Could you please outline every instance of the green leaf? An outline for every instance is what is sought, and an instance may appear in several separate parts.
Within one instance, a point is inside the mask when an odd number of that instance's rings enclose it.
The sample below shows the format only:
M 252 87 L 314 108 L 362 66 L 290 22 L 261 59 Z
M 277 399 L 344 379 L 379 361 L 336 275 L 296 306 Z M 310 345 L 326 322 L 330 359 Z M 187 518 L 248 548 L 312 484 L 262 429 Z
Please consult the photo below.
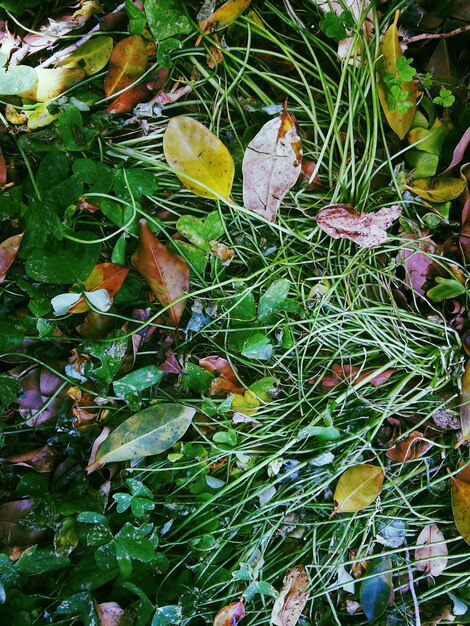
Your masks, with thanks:
M 218 211 L 213 211 L 207 215 L 206 219 L 201 219 L 193 216 L 185 215 L 179 218 L 176 224 L 177 230 L 193 244 L 207 251 L 211 250 L 210 242 L 214 240 L 218 240 L 225 232 L 223 223 Z
M 455 101 L 455 97 L 450 90 L 445 88 L 441 88 L 438 96 L 433 99 L 433 103 L 440 105 L 447 108 L 451 106 Z
M 70 151 L 81 151 L 90 148 L 95 136 L 95 131 L 84 126 L 83 119 L 80 110 L 74 105 L 70 104 L 66 104 L 61 107 L 58 120 L 58 129 L 65 148 Z
M 192 29 L 191 23 L 184 13 L 182 4 L 171 0 L 145 0 L 144 5 L 149 28 L 156 42 L 159 42 L 170 37 L 177 35 L 190 33 Z
M 144 410 L 127 419 L 110 434 L 100 447 L 96 456 L 96 463 L 100 464 L 112 462 L 123 461 L 160 454 L 175 444 L 184 434 L 188 428 L 196 411 L 192 408 L 174 403 L 161 403 Z
M 186 364 L 182 380 L 182 386 L 185 391 L 190 390 L 201 393 L 208 393 L 209 389 L 214 377 L 210 372 L 189 361 Z
M 46 249 L 40 248 L 33 249 L 26 262 L 26 273 L 36 281 L 45 283 L 68 284 L 83 282 L 88 276 L 98 260 L 101 250 L 100 242 L 87 244 L 74 241 L 65 240 L 58 242 L 51 240 Z M 83 241 L 93 240 L 97 237 L 92 233 L 84 232 L 75 232 L 75 237 Z
M 4 409 L 8 407 L 12 402 L 16 401 L 21 391 L 22 387 L 20 381 L 6 374 L 0 374 L 0 409 Z
M 152 196 L 158 188 L 158 184 L 156 176 L 147 170 L 141 169 L 134 169 L 126 170 L 120 169 L 115 172 L 114 179 L 114 190 L 117 197 L 127 201 L 132 198 L 136 200 L 140 200 L 141 196 Z
M 340 18 L 336 13 L 330 11 L 325 13 L 319 24 L 320 30 L 325 33 L 328 37 L 333 39 L 338 42 L 347 38 L 347 33 L 345 28 Z
M 424 178 L 433 176 L 436 173 L 439 161 L 439 156 L 418 150 L 419 149 L 413 149 L 405 153 L 405 159 L 410 166 L 414 168 L 414 172 L 413 173 L 416 178 Z
M 181 42 L 176 39 L 171 38 L 163 41 L 158 45 L 157 50 L 157 61 L 159 66 L 166 68 L 170 68 L 172 64 L 172 59 L 171 52 L 175 50 L 181 49 Z
M 125 232 L 126 232 L 132 235 L 137 235 L 139 231 L 139 216 L 131 204 L 124 204 L 108 198 L 103 198 L 100 203 L 100 210 L 109 220 L 120 228 L 125 228 Z M 140 206 L 137 202 L 136 204 L 136 209 Z
M 246 339 L 243 343 L 241 351 L 242 355 L 251 359 L 266 360 L 270 359 L 273 353 L 273 347 L 267 336 L 263 332 L 258 332 Z
M 287 279 L 280 279 L 273 282 L 266 291 L 260 298 L 258 308 L 258 319 L 261 321 L 265 320 L 271 316 L 283 303 L 287 297 L 290 289 L 290 281 Z
M 111 36 L 102 35 L 100 36 L 91 38 L 67 56 L 60 60 L 59 66 L 67 68 L 80 68 L 84 70 L 88 76 L 95 74 L 104 68 L 108 62 L 113 48 L 113 40 Z
M 126 511 L 131 505 L 133 498 L 130 494 L 122 493 L 117 493 L 113 495 L 113 498 L 116 503 L 116 509 L 118 513 L 122 513 Z
M 34 68 L 24 65 L 21 65 L 9 68 L 0 68 L 0 95 L 14 95 L 22 93 L 33 87 L 37 80 L 37 75 Z
M 85 364 L 85 374 L 95 380 L 110 382 L 122 366 L 122 360 L 127 352 L 127 338 L 123 331 L 116 331 L 113 336 L 104 341 L 96 342 L 89 342 L 80 346 L 84 353 L 99 359 L 101 364 L 98 368 L 93 362 Z
M 24 551 L 15 566 L 18 572 L 27 575 L 41 574 L 61 569 L 70 565 L 70 560 L 64 556 L 58 556 L 51 550 L 43 549 L 39 549 L 35 546 L 32 546 Z
M 440 156 L 442 150 L 442 146 L 449 131 L 448 126 L 438 119 L 436 119 L 432 127 L 428 129 L 416 127 L 411 130 L 408 134 L 408 139 L 411 145 L 416 143 L 416 149 Z
M 407 82 L 411 81 L 416 73 L 416 69 L 411 66 L 413 59 L 408 59 L 404 56 L 400 56 L 396 62 L 396 68 L 399 76 L 401 80 Z
M 320 441 L 333 441 L 338 440 L 341 436 L 341 432 L 334 427 L 330 426 L 307 426 L 300 430 L 297 435 L 297 440 L 305 439 L 311 437 L 316 437 Z
M 155 365 L 149 365 L 133 371 L 120 379 L 113 382 L 113 388 L 117 397 L 125 401 L 131 409 L 135 410 L 139 408 L 141 403 L 141 396 L 140 392 L 153 386 L 159 383 L 163 376 L 163 372 Z
M 142 35 L 146 26 L 147 20 L 146 15 L 136 7 L 132 0 L 125 0 L 125 9 L 129 19 L 129 32 L 133 35 Z
M 440 277 L 436 278 L 437 285 L 427 291 L 428 298 L 434 302 L 441 302 L 447 299 L 455 298 L 466 293 L 467 291 L 464 285 L 463 285 L 458 281 L 454 279 L 447 279 Z
M 364 580 L 361 585 L 360 594 L 360 602 L 369 622 L 372 623 L 382 615 L 386 609 L 389 602 L 392 588 L 392 564 L 389 556 L 378 557 L 369 562 L 366 572 L 366 576 L 373 576 Z
M 23 341 L 24 337 L 24 329 L 22 325 L 19 321 L 15 320 L 10 317 L 8 320 L 8 318 L 0 319 L 0 353 L 13 351 L 19 347 Z
M 176 605 L 169 605 L 161 607 L 157 607 L 154 614 L 152 619 L 151 626 L 168 626 L 176 624 L 180 624 L 182 619 L 182 610 L 180 606 Z
M 152 542 L 146 537 L 142 533 L 140 529 L 133 526 L 127 522 L 115 536 L 115 540 L 119 547 L 120 552 L 126 554 L 129 558 L 138 560 L 142 562 L 150 562 L 154 556 L 155 548 Z
M 224 305 L 231 322 L 242 322 L 254 320 L 256 317 L 256 304 L 252 291 L 244 291 L 225 300 Z

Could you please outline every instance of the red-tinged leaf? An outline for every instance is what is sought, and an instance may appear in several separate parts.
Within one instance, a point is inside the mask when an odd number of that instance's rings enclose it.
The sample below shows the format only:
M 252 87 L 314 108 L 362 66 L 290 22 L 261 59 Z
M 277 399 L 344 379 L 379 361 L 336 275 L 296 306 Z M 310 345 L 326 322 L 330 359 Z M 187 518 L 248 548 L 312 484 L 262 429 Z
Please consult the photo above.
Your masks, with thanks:
M 199 366 L 212 373 L 216 376 L 222 376 L 235 385 L 240 385 L 237 377 L 236 370 L 227 360 L 221 357 L 215 355 L 202 358 L 198 361 Z
M 295 626 L 297 623 L 307 602 L 310 593 L 307 589 L 309 582 L 306 570 L 303 565 L 298 565 L 288 570 L 284 578 L 282 587 L 280 591 L 279 595 L 274 604 L 271 616 L 271 624 L 274 626 Z
M 137 35 L 132 35 L 120 41 L 113 49 L 109 62 L 109 69 L 104 81 L 104 89 L 107 97 L 126 88 L 140 78 L 145 71 L 147 66 L 147 50 L 143 39 Z
M 2 186 L 6 184 L 8 179 L 8 175 L 4 158 L 0 148 L 0 186 Z
M 382 208 L 373 213 L 360 213 L 344 205 L 338 205 L 330 207 L 326 207 L 320 210 L 315 218 L 319 227 L 326 233 L 334 239 L 345 238 L 350 240 L 362 247 L 373 247 L 384 243 L 387 239 L 387 234 L 386 229 L 390 227 L 394 221 L 400 217 L 402 210 L 398 205 Z
M 470 464 L 451 477 L 451 492 L 452 508 L 455 524 L 459 533 L 466 542 L 470 545 Z
M 153 96 L 157 92 L 163 88 L 168 78 L 169 70 L 164 67 L 150 76 L 147 81 L 130 89 L 116 98 L 105 110 L 105 112 L 120 115 L 126 113 L 131 113 L 137 104 L 148 102 Z
M 33 450 L 22 454 L 11 456 L 0 460 L 0 462 L 5 462 L 34 469 L 39 473 L 49 473 L 56 467 L 62 455 L 57 449 L 47 445 L 42 448 Z
M 243 12 L 250 4 L 252 0 L 227 0 L 222 6 L 212 13 L 212 15 L 206 19 L 198 22 L 200 29 L 205 33 L 218 31 L 227 27 L 240 16 Z
M 384 473 L 381 467 L 369 464 L 359 464 L 347 469 L 341 476 L 336 487 L 334 495 L 335 507 L 334 514 L 345 512 L 353 512 L 361 510 L 370 505 L 378 495 L 382 487 L 384 477 Z
M 46 531 L 46 530 L 21 520 L 33 510 L 33 502 L 29 499 L 11 501 L 0 505 L 0 538 L 5 545 L 25 547 L 36 543 Z
M 84 291 L 91 292 L 101 289 L 106 289 L 111 299 L 116 295 L 128 274 L 129 268 L 113 263 L 103 263 L 96 265 L 84 283 Z M 67 311 L 70 313 L 82 313 L 88 311 L 89 307 L 83 296 Z
M 64 381 L 44 367 L 37 367 L 27 372 L 20 380 L 23 390 L 23 394 L 16 400 L 21 417 L 26 420 L 27 426 L 37 426 L 48 421 L 53 419 L 61 409 L 66 395 L 65 391 L 61 389 Z
M 470 361 L 468 361 L 462 378 L 460 398 L 460 420 L 462 436 L 457 445 L 459 446 L 470 438 Z
M 431 441 L 423 439 L 423 434 L 418 431 L 412 431 L 406 438 L 400 441 L 390 448 L 386 453 L 387 456 L 394 461 L 403 463 L 412 460 L 416 459 L 424 455 L 433 445 Z
M 306 190 L 309 191 L 313 190 L 321 186 L 320 178 L 318 172 L 313 177 L 316 167 L 316 163 L 306 159 L 302 159 L 300 179 L 307 185 Z
M 185 85 L 176 89 L 177 82 L 170 92 L 160 91 L 150 102 L 151 104 L 156 103 L 164 105 L 166 104 L 170 104 L 175 102 L 192 91 L 191 85 Z
M 448 551 L 444 536 L 437 526 L 433 524 L 423 528 L 416 541 L 417 547 L 415 553 L 415 560 L 417 569 L 427 574 L 435 577 L 440 575 L 446 568 L 448 561 L 447 557 Z
M 186 300 L 174 301 L 180 299 L 188 293 L 190 272 L 188 265 L 182 257 L 169 251 L 151 232 L 145 220 L 140 220 L 140 229 L 139 245 L 131 260 L 135 268 L 143 277 L 149 285 L 162 306 L 166 306 L 174 302 L 168 311 L 175 327 L 181 318 L 186 304 Z
M 0 244 L 0 284 L 4 282 L 6 274 L 16 257 L 24 234 L 19 234 L 8 238 Z
M 375 370 L 364 370 L 357 366 L 342 365 L 336 364 L 332 368 L 332 373 L 322 378 L 320 382 L 321 386 L 327 389 L 338 385 L 345 382 L 352 384 L 358 384 L 371 376 Z M 380 386 L 388 381 L 395 371 L 394 369 L 389 369 L 378 373 L 368 380 L 368 383 L 376 387 Z M 311 384 L 316 384 L 318 380 L 315 376 L 308 380 Z M 362 372 L 359 376 L 355 375 Z
M 123 621 L 124 611 L 118 603 L 114 602 L 107 602 L 99 604 L 95 602 L 95 606 L 96 610 L 99 620 L 99 626 L 120 626 Z
M 361 583 L 360 598 L 361 605 L 370 624 L 382 615 L 386 609 L 392 593 L 392 565 L 390 557 L 388 556 L 378 557 L 368 563 L 366 573 L 367 578 Z
M 232 603 L 223 608 L 219 611 L 214 619 L 213 626 L 236 626 L 239 622 L 245 615 L 244 603 L 240 600 L 240 601 Z
M 405 284 L 421 295 L 425 294 L 424 286 L 428 280 L 432 279 L 438 270 L 436 262 L 432 255 L 437 255 L 439 250 L 430 237 L 425 236 L 421 237 L 413 233 L 403 233 L 404 238 L 410 240 L 400 251 L 398 257 L 403 262 L 406 271 Z
M 281 115 L 271 120 L 264 125 L 254 139 L 249 143 L 245 153 L 242 166 L 243 174 L 243 199 L 245 208 L 258 214 L 271 222 L 275 221 L 281 202 L 287 193 L 296 182 L 301 171 L 302 153 L 302 143 L 297 130 L 297 124 L 295 118 L 286 111 Z

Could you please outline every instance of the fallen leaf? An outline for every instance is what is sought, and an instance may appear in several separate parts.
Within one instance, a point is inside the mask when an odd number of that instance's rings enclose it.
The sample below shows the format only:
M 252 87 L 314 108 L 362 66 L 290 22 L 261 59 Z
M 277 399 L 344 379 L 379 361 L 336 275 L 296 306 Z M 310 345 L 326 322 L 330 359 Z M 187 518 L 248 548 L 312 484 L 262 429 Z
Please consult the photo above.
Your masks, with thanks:
M 12 264 L 16 257 L 24 234 L 18 234 L 10 237 L 0 244 L 0 285 L 4 282 L 8 270 Z
M 206 19 L 199 21 L 198 24 L 203 33 L 209 33 L 221 30 L 227 27 L 240 16 L 243 12 L 250 4 L 252 0 L 228 0 Z
M 461 445 L 464 441 L 468 441 L 470 437 L 470 361 L 468 361 L 466 365 L 462 379 L 460 397 L 460 425 L 462 434 L 462 438 L 458 442 L 457 446 Z
M 114 602 L 108 602 L 97 604 L 95 601 L 95 606 L 96 612 L 98 616 L 99 622 L 99 626 L 120 626 L 123 620 L 124 616 L 124 611 L 118 603 Z
M 8 68 L 0 68 L 0 94 L 5 95 L 14 95 L 23 93 L 33 88 L 39 78 L 35 69 L 25 65 Z
M 382 615 L 388 606 L 392 590 L 392 563 L 389 555 L 378 557 L 367 563 L 366 576 L 372 576 L 362 581 L 360 592 L 360 602 L 363 609 L 369 622 L 372 623 Z
M 186 295 L 189 290 L 189 284 L 190 270 L 185 260 L 180 256 L 169 251 L 151 232 L 145 220 L 140 220 L 140 230 L 139 245 L 131 260 L 134 266 L 150 286 L 155 295 L 164 307 Z M 171 305 L 168 311 L 175 327 L 181 318 L 187 300 L 182 300 Z
M 102 263 L 95 266 L 88 277 L 85 281 L 83 287 L 89 298 L 90 292 L 94 292 L 104 288 L 111 299 L 116 295 L 128 274 L 129 268 L 113 263 Z M 68 313 L 82 313 L 88 311 L 90 307 L 86 301 L 84 296 L 82 295 L 77 302 L 68 309 Z
M 334 495 L 335 507 L 334 514 L 345 512 L 353 512 L 361 510 L 370 505 L 376 498 L 381 490 L 384 477 L 384 472 L 380 467 L 369 464 L 359 464 L 347 469 L 341 476 L 335 490 Z
M 425 526 L 420 533 L 416 541 L 415 561 L 417 561 L 416 565 L 417 569 L 425 573 L 434 577 L 439 576 L 446 568 L 448 561 L 447 557 L 448 551 L 444 536 L 435 524 Z
M 458 143 L 454 150 L 452 160 L 449 166 L 441 174 L 445 175 L 449 174 L 453 168 L 461 162 L 463 158 L 467 148 L 470 143 L 470 126 L 465 132 Z
M 104 68 L 109 61 L 113 47 L 113 39 L 109 36 L 99 36 L 90 39 L 80 46 L 68 56 L 62 58 L 57 64 L 59 67 L 72 68 L 77 67 L 85 71 L 88 76 L 95 74 Z
M 23 389 L 23 393 L 16 401 L 21 417 L 26 420 L 26 425 L 35 427 L 48 421 L 53 419 L 58 413 L 62 407 L 66 392 L 60 390 L 64 385 L 64 381 L 44 367 L 35 367 L 19 378 Z
M 138 104 L 148 102 L 156 92 L 163 88 L 168 78 L 169 70 L 164 67 L 148 77 L 144 83 L 137 85 L 119 96 L 105 109 L 105 112 L 117 115 L 127 113 L 131 113 Z
M 106 438 L 99 448 L 92 466 L 88 466 L 87 470 L 92 472 L 93 466 L 114 462 L 125 461 L 160 454 L 175 444 L 184 434 L 188 428 L 196 411 L 192 408 L 174 403 L 160 403 L 143 410 L 124 421 Z
M 424 200 L 437 203 L 450 201 L 456 199 L 465 189 L 466 185 L 465 181 L 459 178 L 455 178 L 444 176 L 416 179 L 406 186 L 407 189 L 420 197 Z
M 55 468 L 58 463 L 61 456 L 61 453 L 55 448 L 45 445 L 44 447 L 17 455 L 8 457 L 0 460 L 0 462 L 7 462 L 15 465 L 27 467 L 35 470 L 39 473 L 49 473 Z
M 235 251 L 224 244 L 216 241 L 211 241 L 211 250 L 214 255 L 220 260 L 223 266 L 229 266 L 235 256 Z
M 195 194 L 207 198 L 216 199 L 220 196 L 224 198 L 229 198 L 232 186 L 234 174 L 234 164 L 231 154 L 223 143 L 205 126 L 193 118 L 183 115 L 172 118 L 169 122 L 163 137 L 163 149 L 167 163 L 184 185 Z
M 360 367 L 354 366 L 334 364 L 332 368 L 332 374 L 325 375 L 320 381 L 321 386 L 326 389 L 337 386 L 342 383 L 358 384 L 369 377 L 376 370 L 364 370 Z M 376 387 L 385 384 L 394 373 L 395 369 L 388 369 L 373 376 L 367 383 Z M 318 383 L 318 377 L 312 377 L 307 381 L 312 384 Z M 359 376 L 355 375 L 362 372 Z
M 271 624 L 274 626 L 295 626 L 301 615 L 310 594 L 307 590 L 309 583 L 307 573 L 303 565 L 298 565 L 288 570 L 284 578 L 282 587 L 274 604 L 271 616 Z
M 406 438 L 401 440 L 386 451 L 386 455 L 394 461 L 403 463 L 412 460 L 416 459 L 424 455 L 433 445 L 431 441 L 425 440 L 423 438 L 423 434 L 418 431 L 412 431 Z
M 56 68 L 54 69 L 36 68 L 37 82 L 29 89 L 18 94 L 23 98 L 37 102 L 46 102 L 56 97 L 68 89 L 80 82 L 86 77 L 86 73 L 83 69 L 77 68 Z
M 139 79 L 145 71 L 147 66 L 147 50 L 143 39 L 137 35 L 133 35 L 123 39 L 114 47 L 109 60 L 109 69 L 104 81 L 104 88 L 106 96 L 108 97 L 119 91 L 124 89 Z
M 334 238 L 346 238 L 356 243 L 362 247 L 373 247 L 381 244 L 387 240 L 387 236 L 386 229 L 390 227 L 394 221 L 400 217 L 402 210 L 398 205 L 393 205 L 389 207 L 384 207 L 373 213 L 360 213 L 351 208 L 341 205 L 330 207 L 326 207 L 320 210 L 315 218 L 319 227 L 330 236 Z
M 381 105 L 388 123 L 392 129 L 402 140 L 410 128 L 416 111 L 416 90 L 413 81 L 404 81 L 400 79 L 397 67 L 397 60 L 404 56 L 399 43 L 397 23 L 399 12 L 397 11 L 395 15 L 395 19 L 392 25 L 388 29 L 382 39 L 379 50 L 379 58 L 377 63 L 378 81 L 378 92 Z M 397 81 L 400 89 L 408 94 L 406 101 L 411 105 L 402 113 L 397 109 L 391 110 L 388 98 L 391 92 L 389 87 L 384 79 L 390 75 Z
M 8 174 L 4 157 L 0 148 L 0 187 L 6 185 L 8 178 Z
M 243 176 L 243 199 L 245 208 L 258 214 L 271 222 L 275 221 L 280 204 L 287 193 L 296 182 L 301 171 L 302 155 L 303 150 L 295 118 L 286 111 L 284 113 L 266 123 L 248 145 L 244 157 L 242 166 Z
M 32 524 L 21 519 L 33 510 L 33 503 L 31 499 L 8 501 L 0 506 L 0 542 L 5 545 L 25 547 L 35 544 L 44 534 L 46 530 Z
M 232 603 L 226 606 L 220 610 L 217 614 L 214 619 L 213 626 L 236 626 L 239 622 L 245 615 L 244 603 L 240 600 L 240 601 Z
M 406 271 L 405 284 L 421 295 L 425 294 L 424 286 L 428 280 L 430 280 L 438 267 L 435 260 L 431 255 L 437 255 L 439 250 L 430 237 L 422 236 L 412 233 L 403 233 L 403 237 L 408 240 L 404 246 L 399 251 L 398 257 L 403 263 Z
M 222 376 L 236 386 L 240 386 L 235 367 L 230 364 L 228 360 L 218 356 L 207 356 L 209 357 L 200 358 L 198 361 L 199 366 L 212 373 L 216 376 Z
M 317 164 L 314 162 L 306 159 L 302 159 L 300 179 L 303 180 L 306 185 L 306 190 L 309 191 L 313 190 L 321 186 L 320 178 L 318 172 L 313 177 Z
M 470 471 L 468 466 L 451 477 L 451 492 L 452 508 L 455 524 L 459 533 L 466 542 L 470 545 Z

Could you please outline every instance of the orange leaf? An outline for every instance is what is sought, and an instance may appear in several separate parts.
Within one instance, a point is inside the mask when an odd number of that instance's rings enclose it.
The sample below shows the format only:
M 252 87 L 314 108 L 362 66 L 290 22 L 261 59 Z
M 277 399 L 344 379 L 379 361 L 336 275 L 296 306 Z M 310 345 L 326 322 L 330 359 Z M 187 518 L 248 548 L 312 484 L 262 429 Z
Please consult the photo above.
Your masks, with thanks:
M 145 72 L 147 65 L 147 50 L 143 39 L 137 35 L 132 35 L 120 41 L 113 49 L 109 62 L 109 69 L 104 81 L 104 88 L 106 96 L 108 97 L 132 84 Z
M 211 373 L 219 376 L 223 376 L 223 377 L 237 386 L 239 386 L 239 382 L 235 370 L 226 359 L 218 356 L 210 356 L 199 359 L 198 365 Z
M 138 247 L 131 260 L 135 268 L 143 277 L 149 285 L 161 304 L 166 306 L 188 294 L 190 271 L 186 262 L 180 255 L 170 252 L 151 232 L 145 220 L 140 220 L 140 235 Z M 169 312 L 172 322 L 176 326 L 180 320 L 186 304 L 185 299 L 171 305 Z
M 8 270 L 15 259 L 19 249 L 23 237 L 23 233 L 18 235 L 15 235 L 7 239 L 0 244 L 0 284 L 4 282 Z
M 162 68 L 150 76 L 147 81 L 130 89 L 116 98 L 105 110 L 105 112 L 115 114 L 122 114 L 132 112 L 135 106 L 140 103 L 149 101 L 156 92 L 162 89 L 168 77 L 169 71 L 167 68 Z
M 423 440 L 423 434 L 418 431 L 412 431 L 406 438 L 400 441 L 390 448 L 386 453 L 389 458 L 397 462 L 405 462 L 416 459 L 424 455 L 433 445 L 430 441 Z
M 84 291 L 88 292 L 100 289 L 106 289 L 110 297 L 113 298 L 121 287 L 129 271 L 129 269 L 121 265 L 110 263 L 103 263 L 96 265 L 84 283 Z M 67 311 L 70 313 L 80 313 L 88 311 L 89 307 L 83 296 Z
M 242 601 L 238 601 L 230 604 L 220 610 L 217 614 L 213 622 L 213 626 L 236 626 L 239 622 L 245 615 L 244 605 Z
M 213 13 L 208 19 L 199 21 L 198 24 L 201 29 L 204 33 L 219 31 L 228 26 L 241 15 L 241 14 L 250 4 L 252 0 L 228 0 L 224 4 Z

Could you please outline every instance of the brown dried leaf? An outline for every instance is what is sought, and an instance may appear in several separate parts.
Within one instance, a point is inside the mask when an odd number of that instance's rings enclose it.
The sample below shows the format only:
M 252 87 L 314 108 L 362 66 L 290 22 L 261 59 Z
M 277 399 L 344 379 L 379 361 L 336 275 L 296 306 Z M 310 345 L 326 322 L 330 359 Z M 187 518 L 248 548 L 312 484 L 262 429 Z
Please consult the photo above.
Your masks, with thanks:
M 43 448 L 37 449 L 21 454 L 2 459 L 0 459 L 0 462 L 8 462 L 17 465 L 31 468 L 35 470 L 39 473 L 49 473 L 54 469 L 62 455 L 58 449 L 46 445 Z
M 387 456 L 394 461 L 403 463 L 412 460 L 416 459 L 424 455 L 433 445 L 431 441 L 422 439 L 424 435 L 418 431 L 412 431 L 408 436 L 391 447 L 386 453 Z
M 400 251 L 398 255 L 398 259 L 403 260 L 406 272 L 405 283 L 421 295 L 425 294 L 424 286 L 429 279 L 432 278 L 432 273 L 438 269 L 436 262 L 430 255 L 435 255 L 439 252 L 437 247 L 430 237 L 425 236 L 421 237 L 412 233 L 404 233 L 403 238 L 411 240 Z
M 140 229 L 139 245 L 131 260 L 134 266 L 150 286 L 153 292 L 163 306 L 166 306 L 186 295 L 189 289 L 190 270 L 185 260 L 180 256 L 169 251 L 153 234 L 148 227 L 145 220 L 140 220 Z M 182 300 L 173 304 L 168 310 L 173 324 L 177 325 L 183 313 L 186 301 Z
M 376 370 L 362 370 L 362 367 L 336 364 L 332 368 L 332 374 L 329 374 L 321 379 L 320 384 L 326 389 L 337 386 L 342 383 L 358 384 L 369 377 Z M 396 370 L 389 369 L 378 373 L 367 382 L 376 387 L 386 383 Z M 315 376 L 307 381 L 312 384 L 316 384 L 318 380 Z M 355 375 L 362 372 L 359 376 Z
M 274 604 L 271 616 L 271 624 L 274 626 L 295 626 L 301 615 L 310 594 L 307 590 L 309 582 L 307 574 L 303 565 L 297 565 L 287 571 L 283 581 L 283 586 L 280 591 L 279 595 Z
M 335 239 L 340 238 L 346 238 L 356 243 L 362 247 L 371 247 L 379 245 L 387 240 L 387 234 L 386 229 L 390 227 L 394 221 L 400 217 L 402 210 L 397 204 L 389 207 L 384 207 L 373 213 L 360 213 L 344 205 L 337 205 L 330 207 L 326 207 L 320 210 L 315 218 L 319 227 L 326 233 Z
M 7 272 L 17 255 L 23 236 L 23 234 L 19 234 L 8 238 L 0 244 L 0 284 L 4 282 Z
M 114 48 L 111 54 L 108 73 L 104 81 L 104 88 L 106 96 L 108 97 L 130 85 L 140 78 L 145 71 L 147 66 L 147 50 L 143 39 L 137 35 L 132 35 L 120 41 Z
M 443 572 L 447 565 L 448 561 L 447 557 L 448 553 L 447 545 L 444 543 L 445 539 L 442 533 L 435 524 L 428 525 L 422 529 L 417 539 L 417 547 L 415 554 L 416 565 L 417 569 L 431 576 L 438 576 Z

